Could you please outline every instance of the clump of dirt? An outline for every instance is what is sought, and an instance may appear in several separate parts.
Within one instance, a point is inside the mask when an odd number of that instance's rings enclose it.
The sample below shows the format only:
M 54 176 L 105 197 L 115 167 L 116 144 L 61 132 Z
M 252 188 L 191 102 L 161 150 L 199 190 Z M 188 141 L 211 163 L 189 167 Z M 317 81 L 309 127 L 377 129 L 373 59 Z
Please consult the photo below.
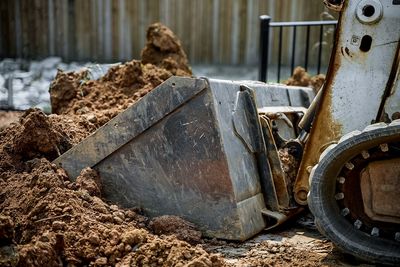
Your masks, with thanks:
M 293 189 L 297 174 L 300 163 L 292 154 L 289 148 L 285 147 L 278 150 L 278 154 L 281 162 L 282 170 L 284 171 L 285 175 L 288 192 L 293 192 Z M 293 198 L 291 193 L 290 195 L 293 202 Z
M 175 235 L 178 239 L 186 241 L 192 244 L 195 244 L 201 242 L 201 236 L 202 236 L 201 232 L 197 230 L 194 224 L 188 222 L 177 216 L 169 215 L 166 215 L 153 218 L 150 223 L 149 226 L 155 234 Z
M 69 139 L 61 130 L 57 125 L 53 125 L 46 115 L 38 109 L 30 109 L 22 115 L 20 119 L 20 131 L 17 131 L 13 137 L 12 144 L 14 153 L 18 154 L 23 158 L 28 160 L 42 155 L 50 159 L 54 159 L 69 149 L 72 145 Z
M 17 122 L 19 117 L 21 116 L 23 112 L 15 111 L 0 111 L 0 131 L 6 128 L 12 123 Z
M 316 75 L 311 77 L 306 71 L 304 68 L 300 67 L 296 67 L 293 72 L 293 75 L 288 80 L 284 82 L 287 85 L 299 86 L 310 87 L 316 92 L 320 91 L 319 90 L 322 86 L 325 80 L 325 75 L 321 74 Z
M 155 23 L 148 28 L 147 33 L 147 43 L 141 54 L 143 63 L 146 64 L 148 63 L 159 66 L 170 71 L 175 75 L 182 76 L 188 76 L 192 74 L 191 70 L 188 64 L 187 56 L 182 48 L 180 41 L 178 39 L 170 29 L 160 23 Z
M 61 114 L 67 111 L 67 104 L 71 101 L 78 95 L 80 86 L 87 78 L 88 74 L 87 70 L 76 72 L 63 72 L 62 70 L 58 70 L 56 77 L 52 82 L 50 89 L 50 94 L 52 109 L 53 113 L 57 114 Z
M 99 127 L 131 105 L 171 76 L 190 76 L 192 75 L 187 58 L 177 37 L 166 27 L 159 23 L 150 26 L 147 32 L 148 41 L 142 52 L 142 60 L 133 60 L 129 62 L 112 67 L 105 76 L 97 80 L 90 80 L 90 76 L 88 70 L 78 72 L 66 73 L 62 71 L 58 71 L 57 75 L 50 87 L 50 91 L 52 108 L 52 112 L 56 114 L 81 115 L 85 115 L 89 121 Z
M 166 55 L 166 60 L 157 65 L 134 60 L 112 68 L 105 76 L 95 81 L 89 80 L 87 71 L 72 73 L 59 72 L 50 89 L 53 112 L 59 113 L 48 116 L 38 109 L 31 109 L 22 114 L 19 120 L 0 132 L 0 266 L 116 266 L 143 266 L 147 265 L 168 266 L 224 266 L 223 260 L 219 256 L 208 253 L 199 246 L 193 246 L 176 238 L 194 240 L 197 232 L 182 220 L 175 220 L 177 227 L 185 227 L 181 234 L 156 236 L 147 229 L 148 219 L 133 209 L 123 209 L 115 205 L 108 204 L 101 199 L 102 186 L 97 172 L 89 168 L 84 169 L 75 181 L 70 181 L 65 171 L 50 162 L 55 158 L 76 144 L 114 116 L 139 99 L 173 74 L 190 75 L 190 69 L 182 64 L 188 60 L 173 56 L 168 48 Z M 165 38 L 167 48 L 176 43 L 180 49 L 180 43 L 171 32 L 165 31 L 172 39 Z M 169 70 L 165 62 L 176 61 Z M 179 49 L 174 52 L 185 57 Z
M 8 176 L 16 172 L 21 172 L 25 170 L 27 161 L 37 158 L 46 157 L 51 161 L 87 136 L 97 128 L 83 116 L 75 116 L 65 117 L 54 115 L 48 116 L 38 109 L 29 109 L 20 117 L 18 122 L 12 124 L 7 128 L 0 132 L 0 179 Z

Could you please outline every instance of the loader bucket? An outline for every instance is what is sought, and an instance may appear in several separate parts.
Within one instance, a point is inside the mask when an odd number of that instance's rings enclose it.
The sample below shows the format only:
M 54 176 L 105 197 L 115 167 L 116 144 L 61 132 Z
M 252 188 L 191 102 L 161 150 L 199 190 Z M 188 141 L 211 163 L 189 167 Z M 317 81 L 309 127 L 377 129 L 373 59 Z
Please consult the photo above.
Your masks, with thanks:
M 260 181 L 259 171 L 255 157 L 256 149 L 246 141 L 254 129 L 248 119 L 258 114 L 252 114 L 242 106 L 238 106 L 238 98 L 242 84 L 250 87 L 254 91 L 256 107 L 277 106 L 308 106 L 313 96 L 312 91 L 304 88 L 292 88 L 255 82 L 239 82 L 175 77 L 171 77 L 136 103 L 103 126 L 90 136 L 55 160 L 55 163 L 64 168 L 73 181 L 84 167 L 95 168 L 101 176 L 105 198 L 126 208 L 140 207 L 150 216 L 177 215 L 197 225 L 206 236 L 234 240 L 244 240 L 254 235 L 267 226 L 261 210 L 266 208 Z

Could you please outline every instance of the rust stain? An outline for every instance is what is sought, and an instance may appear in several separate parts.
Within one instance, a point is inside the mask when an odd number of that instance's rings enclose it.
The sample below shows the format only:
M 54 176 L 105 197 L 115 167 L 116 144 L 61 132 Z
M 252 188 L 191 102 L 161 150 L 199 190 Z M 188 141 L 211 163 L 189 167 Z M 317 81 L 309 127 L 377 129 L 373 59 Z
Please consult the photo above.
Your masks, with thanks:
M 342 22 L 342 15 L 341 13 L 339 21 L 338 29 L 335 41 L 335 52 L 332 56 L 328 70 L 328 74 L 326 80 L 325 85 L 323 89 L 321 101 L 316 114 L 310 134 L 309 139 L 305 147 L 303 157 L 295 183 L 294 188 L 294 196 L 297 203 L 301 205 L 306 205 L 307 201 L 306 197 L 309 190 L 309 173 L 312 167 L 317 164 L 320 156 L 324 149 L 331 144 L 341 138 L 342 126 L 332 117 L 332 95 L 333 83 L 338 71 L 340 68 L 342 59 L 344 56 L 343 51 L 343 47 L 339 47 L 339 39 L 342 35 L 342 30 L 341 26 Z M 346 8 L 347 6 L 345 1 Z

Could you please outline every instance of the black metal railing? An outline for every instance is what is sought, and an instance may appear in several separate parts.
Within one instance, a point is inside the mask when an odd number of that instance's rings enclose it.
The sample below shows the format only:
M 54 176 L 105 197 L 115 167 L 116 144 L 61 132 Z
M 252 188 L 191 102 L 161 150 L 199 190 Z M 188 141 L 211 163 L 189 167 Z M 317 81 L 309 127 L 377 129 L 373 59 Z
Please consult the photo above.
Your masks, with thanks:
M 263 14 L 260 18 L 260 55 L 259 78 L 260 81 L 267 82 L 268 78 L 268 70 L 270 42 L 270 28 L 278 28 L 279 31 L 278 36 L 279 43 L 278 44 L 277 74 L 277 81 L 279 82 L 281 77 L 282 59 L 282 50 L 283 28 L 286 27 L 292 27 L 292 39 L 290 61 L 290 69 L 292 74 L 295 68 L 296 50 L 296 41 L 297 29 L 300 27 L 306 27 L 306 38 L 304 58 L 304 66 L 307 71 L 309 64 L 310 36 L 311 27 L 319 27 L 319 39 L 317 65 L 317 72 L 320 73 L 321 69 L 321 62 L 322 56 L 324 27 L 333 26 L 334 31 L 336 30 L 337 21 L 333 20 L 325 21 L 312 21 L 290 22 L 271 22 L 271 17 Z M 335 36 L 335 33 L 332 35 Z

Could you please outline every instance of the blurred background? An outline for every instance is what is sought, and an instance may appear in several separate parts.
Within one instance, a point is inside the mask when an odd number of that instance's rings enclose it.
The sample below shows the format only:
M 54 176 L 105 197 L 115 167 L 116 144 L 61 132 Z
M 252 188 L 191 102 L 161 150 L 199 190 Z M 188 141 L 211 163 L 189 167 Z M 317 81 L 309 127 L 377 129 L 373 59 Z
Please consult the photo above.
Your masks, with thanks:
M 258 68 L 260 60 L 260 15 L 270 15 L 272 22 L 289 21 L 308 21 L 335 20 L 336 18 L 327 13 L 322 0 L 0 0 L 0 100 L 7 98 L 6 86 L 8 74 L 13 73 L 14 100 L 23 87 L 32 86 L 40 89 L 27 89 L 18 98 L 31 99 L 18 103 L 17 99 L 12 105 L 22 108 L 33 105 L 45 107 L 46 97 L 41 92 L 48 89 L 48 84 L 55 75 L 57 68 L 65 70 L 74 70 L 86 65 L 97 64 L 100 73 L 108 66 L 103 64 L 127 61 L 133 59 L 140 59 L 140 52 L 146 41 L 146 29 L 151 23 L 161 22 L 173 30 L 180 39 L 196 76 L 236 79 L 258 79 Z M 281 49 L 281 78 L 288 78 L 291 74 L 291 64 L 302 66 L 305 62 L 304 55 L 307 46 L 308 50 L 308 71 L 316 75 L 319 58 L 322 74 L 326 71 L 333 41 L 334 27 L 325 27 L 321 39 L 319 27 L 310 27 L 308 47 L 306 44 L 307 27 L 298 27 L 295 35 L 291 27 L 283 27 L 282 32 L 282 42 L 276 42 L 279 38 L 279 28 L 271 28 L 269 37 L 268 66 L 270 81 L 277 81 L 274 68 L 277 64 L 279 48 Z M 293 42 L 296 46 L 296 53 L 293 53 Z

